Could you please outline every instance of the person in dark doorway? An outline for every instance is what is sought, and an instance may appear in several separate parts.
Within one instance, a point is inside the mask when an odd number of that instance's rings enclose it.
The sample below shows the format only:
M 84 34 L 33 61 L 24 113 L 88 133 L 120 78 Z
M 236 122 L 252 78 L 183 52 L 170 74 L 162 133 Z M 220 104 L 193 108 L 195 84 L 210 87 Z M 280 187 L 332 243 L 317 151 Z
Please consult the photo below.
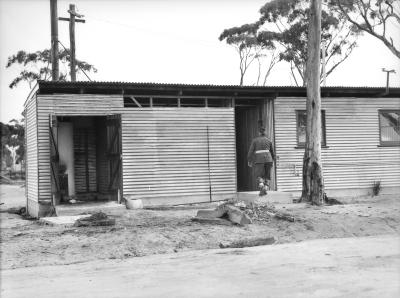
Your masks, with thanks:
M 273 145 L 271 141 L 265 134 L 265 128 L 261 127 L 259 130 L 259 136 L 253 139 L 250 148 L 248 152 L 248 163 L 249 167 L 253 167 L 257 178 L 258 186 L 260 190 L 259 196 L 263 196 L 267 194 L 267 189 L 270 185 L 271 175 L 271 170 L 273 163 L 275 160 L 275 155 Z

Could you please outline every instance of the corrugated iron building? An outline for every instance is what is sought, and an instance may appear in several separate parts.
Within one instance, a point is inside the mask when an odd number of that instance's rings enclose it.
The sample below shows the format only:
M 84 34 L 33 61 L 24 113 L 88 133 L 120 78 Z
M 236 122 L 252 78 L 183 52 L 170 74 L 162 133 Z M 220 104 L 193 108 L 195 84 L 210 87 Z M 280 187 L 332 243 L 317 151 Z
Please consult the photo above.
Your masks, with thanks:
M 237 192 L 256 190 L 255 178 L 246 161 L 247 151 L 260 126 L 265 126 L 269 137 L 275 142 L 278 159 L 273 179 L 273 189 L 298 193 L 301 189 L 301 181 L 304 129 L 303 124 L 306 90 L 301 87 L 253 87 L 135 83 L 85 82 L 39 82 L 37 92 L 25 103 L 27 157 L 27 205 L 30 215 L 43 216 L 50 206 L 63 203 L 63 197 L 75 196 L 82 200 L 116 200 L 121 197 L 141 198 L 147 204 L 177 204 L 212 201 L 235 197 Z M 382 88 L 322 87 L 322 98 L 324 142 L 322 150 L 325 182 L 328 195 L 340 194 L 355 195 L 371 191 L 374 181 L 381 181 L 382 191 L 398 192 L 400 177 L 400 144 L 399 135 L 400 89 L 394 88 L 387 92 Z

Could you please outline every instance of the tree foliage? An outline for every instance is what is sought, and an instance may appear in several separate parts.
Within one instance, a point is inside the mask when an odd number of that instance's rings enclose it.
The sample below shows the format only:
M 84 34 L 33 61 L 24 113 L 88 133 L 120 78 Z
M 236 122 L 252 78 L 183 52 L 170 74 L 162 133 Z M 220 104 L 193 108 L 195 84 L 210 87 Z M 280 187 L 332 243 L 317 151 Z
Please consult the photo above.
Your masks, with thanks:
M 305 80 L 305 67 L 307 59 L 307 49 L 309 14 L 309 0 L 274 0 L 265 4 L 260 10 L 260 23 L 263 25 L 260 30 L 273 32 L 275 39 L 281 46 L 280 59 L 290 64 L 293 77 L 297 85 L 304 84 Z M 326 76 L 328 76 L 343 62 L 347 59 L 356 46 L 356 42 L 360 32 L 338 13 L 332 10 L 328 2 L 325 1 L 321 13 L 321 39 L 325 43 L 326 67 Z
M 220 37 L 220 40 L 226 39 L 228 44 L 239 44 L 233 42 L 238 40 L 228 38 L 237 37 L 246 38 L 250 37 L 258 42 L 258 44 L 250 44 L 253 49 L 259 46 L 264 46 L 267 50 L 276 49 L 278 52 L 278 60 L 287 62 L 290 66 L 291 73 L 296 85 L 304 85 L 305 81 L 305 67 L 307 59 L 307 46 L 309 7 L 309 0 L 273 0 L 266 3 L 260 10 L 260 17 L 256 22 L 233 28 L 224 30 Z M 356 42 L 361 31 L 347 20 L 343 15 L 336 10 L 331 9 L 331 2 L 325 0 L 321 14 L 322 20 L 321 31 L 322 39 L 326 45 L 325 49 L 326 63 L 326 76 L 328 76 L 342 63 L 347 59 L 356 46 Z
M 396 32 L 388 30 L 389 25 L 393 25 L 399 27 L 400 23 L 400 0 L 330 0 L 330 5 L 345 18 L 355 27 L 359 30 L 367 33 L 382 41 L 387 48 L 397 57 L 400 58 L 400 48 L 399 39 L 394 40 L 394 36 L 399 37 L 399 31 L 397 30 Z
M 34 83 L 38 80 L 47 80 L 51 78 L 51 52 L 48 48 L 44 50 L 31 53 L 21 50 L 14 55 L 8 57 L 6 68 L 17 65 L 22 68 L 18 76 L 10 83 L 9 87 L 12 88 L 16 87 L 23 81 L 27 82 L 31 88 Z M 64 66 L 64 70 L 61 71 L 59 78 L 60 81 L 66 81 L 70 74 L 70 55 L 68 49 L 64 49 L 59 52 L 59 58 L 60 64 Z M 92 65 L 84 61 L 76 60 L 77 69 L 76 70 L 78 74 L 82 69 L 86 72 L 97 72 L 97 69 Z
M 12 163 L 11 154 L 7 147 L 19 147 L 16 151 L 17 156 L 16 161 L 18 163 L 23 163 L 24 159 L 25 152 L 24 139 L 25 132 L 24 127 L 24 120 L 19 121 L 14 119 L 7 124 L 0 122 L 1 140 L 1 151 L 2 159 L 6 164 L 7 166 L 11 166 Z
M 240 85 L 243 85 L 245 74 L 253 62 L 257 61 L 258 65 L 258 73 L 257 86 L 260 82 L 260 78 L 263 72 L 263 85 L 265 85 L 268 77 L 272 69 L 278 61 L 278 57 L 275 53 L 275 45 L 269 35 L 261 35 L 257 34 L 259 25 L 257 22 L 253 24 L 246 24 L 239 27 L 233 27 L 229 29 L 225 29 L 220 36 L 219 39 L 221 41 L 225 40 L 227 44 L 233 46 L 236 50 L 239 56 L 240 81 Z

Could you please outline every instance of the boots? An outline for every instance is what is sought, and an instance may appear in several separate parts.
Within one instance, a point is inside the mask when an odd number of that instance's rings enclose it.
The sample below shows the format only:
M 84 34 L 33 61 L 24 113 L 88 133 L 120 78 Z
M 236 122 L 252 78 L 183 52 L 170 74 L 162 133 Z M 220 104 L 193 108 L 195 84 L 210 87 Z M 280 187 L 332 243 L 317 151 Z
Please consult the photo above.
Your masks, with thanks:
M 259 196 L 263 196 L 267 195 L 267 187 L 264 179 L 259 177 L 258 180 L 258 187 L 260 191 L 259 194 Z

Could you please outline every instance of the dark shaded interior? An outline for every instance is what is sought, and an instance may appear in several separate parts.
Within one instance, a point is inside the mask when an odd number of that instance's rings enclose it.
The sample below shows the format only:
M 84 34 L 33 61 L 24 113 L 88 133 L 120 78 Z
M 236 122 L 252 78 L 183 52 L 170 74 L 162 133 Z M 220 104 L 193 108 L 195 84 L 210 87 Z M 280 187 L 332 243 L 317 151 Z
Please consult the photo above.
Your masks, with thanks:
M 81 201 L 100 201 L 117 200 L 118 188 L 120 187 L 119 174 L 119 164 L 115 164 L 116 156 L 119 160 L 120 153 L 119 134 L 119 130 L 109 118 L 105 116 L 76 116 L 72 117 L 58 117 L 58 132 L 57 136 L 59 156 L 57 165 L 58 171 L 58 186 L 56 190 L 60 195 L 60 203 L 67 202 L 72 198 Z M 70 161 L 66 164 L 65 160 L 70 160 L 62 155 L 68 155 L 68 151 L 64 150 L 60 147 L 67 142 L 61 138 L 68 138 L 67 143 L 72 141 L 72 145 L 67 145 L 73 147 L 73 174 L 74 178 L 67 176 L 72 174 L 66 169 L 72 165 Z M 63 133 L 61 127 L 66 126 L 72 127 L 72 137 Z M 68 186 L 69 183 L 74 183 L 75 194 L 70 193 L 71 187 Z

